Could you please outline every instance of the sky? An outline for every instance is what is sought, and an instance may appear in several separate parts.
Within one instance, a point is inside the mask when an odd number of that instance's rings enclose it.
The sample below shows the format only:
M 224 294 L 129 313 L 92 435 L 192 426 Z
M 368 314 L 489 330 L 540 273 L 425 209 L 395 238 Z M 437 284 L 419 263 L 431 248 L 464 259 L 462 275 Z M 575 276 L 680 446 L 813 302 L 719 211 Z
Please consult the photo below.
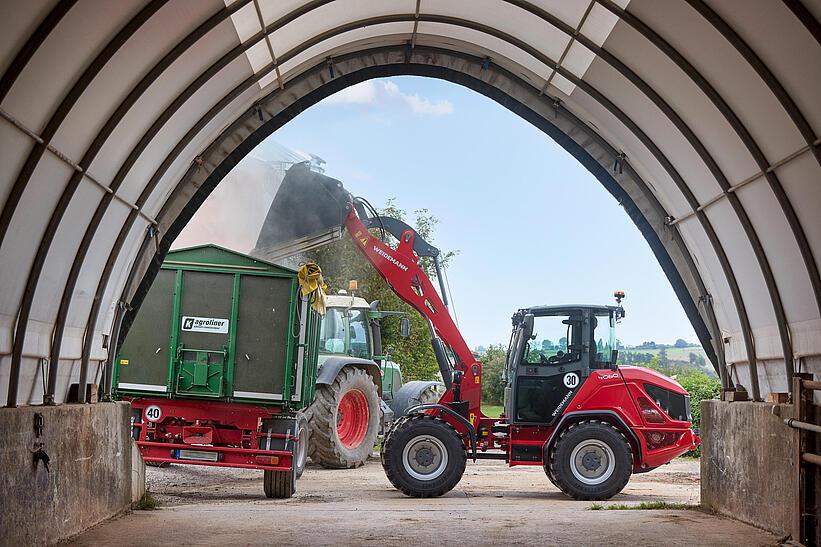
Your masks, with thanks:
M 461 332 L 471 347 L 508 342 L 511 315 L 519 308 L 543 304 L 612 304 L 614 290 L 625 290 L 626 318 L 617 326 L 617 338 L 629 346 L 651 340 L 671 344 L 678 338 L 698 342 L 673 290 L 642 235 L 619 204 L 581 164 L 544 133 L 488 98 L 450 82 L 418 77 L 395 77 L 367 81 L 342 91 L 309 108 L 268 138 L 299 152 L 316 154 L 326 161 L 326 174 L 342 181 L 348 190 L 381 208 L 392 197 L 412 222 L 414 210 L 425 208 L 439 220 L 433 243 L 444 251 L 459 251 L 446 271 Z M 273 155 L 273 145 L 265 140 L 251 154 L 261 159 Z

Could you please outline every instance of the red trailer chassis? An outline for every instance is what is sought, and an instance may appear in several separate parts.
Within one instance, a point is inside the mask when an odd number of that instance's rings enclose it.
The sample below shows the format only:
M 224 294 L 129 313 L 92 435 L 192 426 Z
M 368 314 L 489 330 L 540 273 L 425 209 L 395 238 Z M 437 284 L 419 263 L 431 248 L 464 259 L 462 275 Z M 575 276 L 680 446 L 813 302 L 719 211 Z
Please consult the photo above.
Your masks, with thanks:
M 293 452 L 289 448 L 298 438 L 291 433 L 272 433 L 263 431 L 264 421 L 281 415 L 279 409 L 247 404 L 140 397 L 130 399 L 132 410 L 132 434 L 146 462 L 171 463 L 256 469 L 274 471 L 290 471 L 293 467 Z M 271 445 L 287 449 L 271 449 Z

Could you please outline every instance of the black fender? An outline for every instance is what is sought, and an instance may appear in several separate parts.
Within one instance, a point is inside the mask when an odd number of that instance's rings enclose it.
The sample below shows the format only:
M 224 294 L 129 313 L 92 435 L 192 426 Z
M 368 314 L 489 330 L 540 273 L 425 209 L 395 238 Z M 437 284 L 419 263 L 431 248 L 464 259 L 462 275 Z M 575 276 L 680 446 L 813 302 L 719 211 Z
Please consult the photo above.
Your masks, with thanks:
M 380 399 L 382 395 L 382 380 L 380 367 L 372 360 L 352 357 L 340 356 L 333 356 L 325 360 L 320 367 L 317 376 L 316 385 L 329 385 L 333 383 L 341 370 L 345 367 L 349 366 L 363 370 L 369 374 L 372 378 L 377 387 Z
M 444 384 L 439 381 L 424 381 L 416 380 L 405 383 L 394 396 L 390 404 L 394 413 L 397 418 L 406 414 L 408 409 L 421 403 L 418 397 L 427 389 L 433 386 L 442 386 L 444 392 Z
M 563 415 L 548 439 L 543 446 L 543 462 L 549 461 L 550 453 L 556 440 L 561 432 L 569 426 L 578 422 L 597 418 L 611 424 L 622 432 L 628 439 L 634 453 L 634 467 L 640 467 L 642 463 L 642 458 L 641 443 L 633 430 L 628 425 L 615 411 L 609 410 L 591 410 L 589 411 L 583 411 L 569 412 Z

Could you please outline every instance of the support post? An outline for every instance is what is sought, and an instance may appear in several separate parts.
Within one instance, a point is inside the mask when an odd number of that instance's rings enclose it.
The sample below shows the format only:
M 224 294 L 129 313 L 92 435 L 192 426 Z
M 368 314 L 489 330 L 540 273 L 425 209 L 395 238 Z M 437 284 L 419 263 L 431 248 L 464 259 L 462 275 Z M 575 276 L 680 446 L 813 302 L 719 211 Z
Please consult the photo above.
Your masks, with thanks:
M 805 545 L 808 530 L 807 495 L 811 489 L 807 489 L 810 475 L 807 468 L 808 464 L 802 461 L 802 456 L 809 448 L 808 438 L 809 432 L 800 429 L 796 429 L 797 438 L 795 448 L 794 464 L 795 468 L 794 503 L 792 530 L 792 540 Z M 812 380 L 812 374 L 801 373 L 793 375 L 792 382 L 793 412 L 793 419 L 800 422 L 806 422 L 810 416 L 810 406 L 812 399 L 812 392 L 803 390 L 802 380 Z

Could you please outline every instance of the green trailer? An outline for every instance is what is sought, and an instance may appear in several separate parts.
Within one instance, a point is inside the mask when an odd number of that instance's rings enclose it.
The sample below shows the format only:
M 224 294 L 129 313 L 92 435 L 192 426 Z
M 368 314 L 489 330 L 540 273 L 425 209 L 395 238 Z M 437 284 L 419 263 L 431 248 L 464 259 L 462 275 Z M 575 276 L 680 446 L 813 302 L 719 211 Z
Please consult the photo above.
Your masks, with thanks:
M 114 370 L 114 396 L 131 401 L 133 434 L 146 461 L 263 469 L 265 492 L 269 497 L 289 497 L 295 490 L 295 481 L 304 469 L 308 437 L 307 421 L 300 411 L 312 403 L 315 396 L 320 320 L 307 299 L 301 296 L 297 272 L 211 244 L 169 252 L 119 351 Z

